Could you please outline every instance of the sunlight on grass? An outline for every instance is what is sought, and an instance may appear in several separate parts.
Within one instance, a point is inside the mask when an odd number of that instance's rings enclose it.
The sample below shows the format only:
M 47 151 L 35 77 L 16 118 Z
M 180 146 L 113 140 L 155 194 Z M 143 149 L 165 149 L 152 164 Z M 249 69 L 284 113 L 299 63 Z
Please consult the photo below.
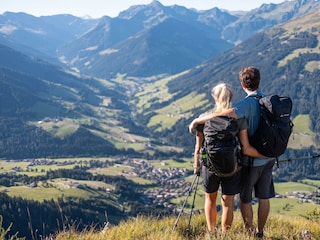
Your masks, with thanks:
M 153 103 L 160 103 L 166 101 L 168 101 L 173 98 L 173 94 L 169 93 L 169 90 L 167 86 L 168 83 L 176 78 L 181 76 L 187 73 L 189 71 L 186 71 L 181 73 L 160 79 L 157 78 L 145 79 L 144 78 L 145 82 L 141 88 L 141 92 L 140 90 L 135 96 L 137 99 L 137 103 L 135 104 L 138 108 L 138 113 L 142 113 L 148 109 L 151 108 Z
M 191 114 L 187 112 L 190 111 L 195 108 L 208 104 L 208 100 L 206 100 L 206 98 L 205 94 L 199 94 L 195 95 L 195 93 L 190 93 L 190 94 L 180 99 L 165 107 L 155 111 L 157 114 L 152 117 L 151 118 L 147 126 L 150 127 L 159 125 L 159 126 L 156 130 L 156 131 L 160 131 L 165 129 L 170 128 L 180 119 L 189 117 L 189 114 Z
M 114 186 L 110 184 L 109 184 L 99 181 L 82 180 L 66 179 L 67 178 L 62 179 L 58 178 L 59 179 L 55 179 L 48 181 L 54 186 L 62 186 L 62 189 L 70 189 L 70 185 L 75 184 L 84 185 L 94 189 L 98 189 L 100 188 L 114 190 Z
M 29 164 L 29 162 L 12 161 L 7 161 L 1 160 L 0 163 L 0 173 L 12 171 L 16 168 L 23 170 L 27 169 L 26 168 Z
M 108 167 L 101 168 L 97 168 L 88 170 L 88 172 L 92 173 L 93 174 L 97 174 L 109 176 L 117 176 L 121 175 L 125 172 L 128 173 L 132 172 L 132 168 L 127 166 L 120 165 L 117 165 Z
M 66 136 L 76 132 L 78 129 L 80 125 L 78 121 L 73 119 L 67 118 L 63 118 L 62 120 L 56 121 L 54 120 L 48 121 L 30 122 L 29 124 L 39 127 L 53 135 L 60 138 L 64 138 Z
M 316 140 L 314 136 L 306 134 L 298 133 L 293 133 L 289 139 L 288 146 L 288 148 L 295 149 L 299 149 L 308 148 L 311 146 L 319 146 L 319 144 Z
M 279 194 L 284 195 L 288 195 L 288 192 L 297 192 L 295 191 L 304 192 L 309 192 L 314 191 L 318 188 L 313 186 L 312 186 L 301 183 L 293 182 L 284 182 L 282 183 L 275 183 L 275 191 Z
M 62 197 L 68 197 L 84 199 L 88 199 L 92 197 L 97 197 L 101 196 L 102 191 L 88 191 L 87 189 L 83 189 L 77 188 L 65 183 L 59 182 L 48 182 L 48 186 L 41 183 L 39 183 L 37 187 L 19 186 L 8 187 L 6 188 L 1 188 L 1 190 L 6 192 L 10 196 L 21 197 L 25 199 L 39 201 L 41 202 L 45 200 L 49 200 L 53 199 L 56 200 Z
M 143 185 L 154 184 L 158 182 L 154 180 L 150 180 L 139 177 L 128 177 L 128 179 L 132 180 L 132 181 L 141 185 Z
M 102 239 L 106 240 L 121 239 L 133 239 L 156 240 L 162 239 L 179 240 L 201 240 L 205 239 L 206 229 L 206 225 L 205 218 L 203 213 L 195 214 L 190 218 L 188 213 L 182 215 L 179 219 L 177 217 L 155 218 L 142 216 L 125 221 L 116 226 L 106 226 L 103 230 L 95 231 L 91 228 L 78 233 L 75 228 L 67 232 L 60 232 L 55 240 L 91 240 Z M 320 235 L 320 229 L 318 223 L 309 221 L 305 219 L 288 217 L 277 215 L 271 215 L 266 223 L 265 230 L 266 239 L 301 239 L 301 232 L 308 230 L 312 235 L 314 239 L 319 239 Z M 245 230 L 240 212 L 235 212 L 234 221 L 229 232 L 224 236 L 221 235 L 221 218 L 220 213 L 217 218 L 217 229 L 210 239 L 243 240 L 254 240 L 254 236 L 247 234 Z M 253 223 L 256 225 L 256 218 Z
M 141 113 L 147 109 L 151 107 L 152 103 L 156 102 L 159 103 L 170 100 L 173 96 L 168 91 L 167 83 L 172 79 L 174 78 L 172 77 L 168 78 L 165 78 L 161 80 L 159 80 L 155 82 L 149 83 L 145 83 L 143 87 L 143 91 L 138 92 L 136 95 L 138 101 L 136 105 L 139 109 L 138 112 Z
M 297 116 L 293 119 L 294 127 L 294 131 L 297 132 L 309 134 L 313 136 L 316 134 L 310 129 L 311 123 L 311 121 L 308 114 L 301 114 Z
M 299 181 L 299 182 L 314 186 L 319 188 L 320 186 L 320 180 L 303 179 Z
M 274 198 L 270 200 L 270 207 L 271 205 L 270 211 L 271 213 L 283 215 L 287 216 L 291 216 L 298 217 L 306 214 L 306 212 L 311 210 L 316 206 L 312 203 L 302 203 L 302 201 L 297 199 L 293 199 L 285 198 L 281 199 L 277 198 Z
M 315 146 L 319 146 L 318 140 L 317 142 L 315 138 L 316 135 L 310 128 L 311 121 L 308 114 L 303 114 L 296 116 L 293 120 L 294 127 L 293 128 L 293 132 L 290 138 L 289 139 L 288 148 L 295 149 L 299 149 L 307 147 L 307 148 L 313 145 Z
M 316 72 L 314 71 L 319 70 L 320 62 L 320 61 L 310 61 L 305 65 L 305 69 L 310 72 Z
M 33 200 L 42 202 L 44 200 L 56 199 L 62 195 L 61 191 L 55 188 L 33 187 L 21 186 L 16 186 L 14 187 L 6 188 L 6 191 L 9 196 L 13 196 L 22 197 L 25 199 Z
M 287 22 L 286 24 L 282 26 L 287 32 L 287 34 L 282 34 L 282 44 L 288 44 L 287 36 L 288 37 L 295 38 L 298 34 L 300 32 L 308 31 L 312 33 L 312 29 L 316 28 L 315 23 L 319 23 L 320 19 L 319 14 L 315 15 L 316 14 L 313 14 L 313 18 L 305 18 L 303 19 L 303 23 L 301 19 Z M 301 56 L 301 54 L 308 53 L 312 53 L 319 54 L 320 52 L 320 37 L 318 33 L 318 45 L 312 48 L 305 48 L 295 49 L 291 54 L 287 54 L 285 58 L 280 61 L 279 60 L 278 67 L 285 66 L 288 62 L 289 61 L 295 58 L 297 58 Z M 306 62 L 305 69 L 310 71 L 314 71 L 313 65 L 313 61 L 310 63 Z M 296 21 L 300 21 L 298 25 Z M 319 70 L 319 67 L 315 68 Z M 291 34 L 293 32 L 296 34 Z
M 149 161 L 154 167 L 163 169 L 174 168 L 172 167 L 179 168 L 189 168 L 191 171 L 192 167 L 191 159 L 180 160 L 178 161 L 171 159 L 166 159 L 161 161 L 157 160 L 153 160 Z

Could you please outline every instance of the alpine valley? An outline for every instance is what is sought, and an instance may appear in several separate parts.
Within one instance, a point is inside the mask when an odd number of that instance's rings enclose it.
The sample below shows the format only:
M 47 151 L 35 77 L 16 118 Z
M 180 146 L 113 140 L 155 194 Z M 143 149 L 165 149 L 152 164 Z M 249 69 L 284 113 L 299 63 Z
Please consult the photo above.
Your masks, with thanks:
M 293 113 L 294 131 L 287 150 L 282 159 L 292 159 L 312 156 L 307 161 L 294 161 L 275 170 L 275 181 L 297 181 L 305 178 L 320 179 L 320 161 L 311 159 L 319 150 L 320 113 L 318 107 L 320 99 L 320 0 L 292 0 L 277 4 L 266 4 L 247 12 L 233 12 L 215 8 L 203 12 L 177 5 L 165 6 L 155 0 L 146 5 L 134 5 L 113 18 L 106 16 L 99 19 L 86 19 L 68 15 L 58 15 L 37 17 L 23 13 L 4 12 L 0 17 L 0 152 L 1 163 L 0 188 L 4 191 L 0 195 L 4 207 L 1 211 L 5 227 L 14 222 L 13 229 L 30 238 L 33 233 L 27 227 L 23 231 L 21 226 L 28 226 L 28 220 L 51 233 L 59 227 L 53 227 L 48 217 L 61 220 L 59 210 L 70 219 L 82 219 L 78 227 L 93 222 L 103 225 L 107 205 L 110 220 L 116 223 L 128 217 L 140 214 L 172 214 L 174 208 L 152 199 L 144 190 L 157 188 L 164 190 L 170 179 L 174 180 L 192 175 L 191 159 L 194 148 L 194 137 L 189 134 L 188 126 L 192 119 L 213 108 L 211 89 L 216 83 L 225 82 L 232 84 L 235 90 L 235 102 L 245 96 L 238 79 L 238 71 L 245 66 L 254 65 L 261 70 L 261 89 L 267 94 L 287 95 L 293 99 Z M 11 193 L 11 187 L 28 186 L 48 188 L 54 186 L 56 179 L 80 183 L 82 191 L 98 191 L 89 197 L 70 197 L 63 193 L 57 197 L 28 200 L 20 195 Z M 166 179 L 156 178 L 155 172 L 160 168 L 165 172 Z M 121 177 L 115 170 L 104 173 L 101 169 L 116 169 L 116 165 L 120 166 Z M 107 185 L 92 187 L 88 181 L 102 182 Z M 139 181 L 131 180 L 132 168 L 139 177 Z M 7 162 L 13 165 L 16 161 L 23 165 L 9 169 Z M 36 209 L 42 209 L 41 219 L 35 220 L 38 213 Z M 31 168 L 33 174 L 27 174 L 27 167 Z M 21 209 L 16 215 L 12 209 Z M 56 166 L 69 165 L 63 169 Z

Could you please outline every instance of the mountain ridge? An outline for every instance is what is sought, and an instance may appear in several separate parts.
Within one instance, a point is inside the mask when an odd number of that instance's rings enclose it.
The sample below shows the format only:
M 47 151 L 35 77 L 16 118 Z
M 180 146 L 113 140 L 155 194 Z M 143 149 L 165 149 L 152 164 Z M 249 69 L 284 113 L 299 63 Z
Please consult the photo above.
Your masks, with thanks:
M 70 67 L 85 74 L 97 77 L 111 78 L 120 73 L 135 77 L 150 76 L 154 74 L 175 74 L 189 69 L 192 64 L 196 65 L 211 58 L 218 54 L 227 50 L 258 32 L 310 12 L 311 10 L 320 8 L 320 3 L 313 0 L 294 0 L 276 4 L 264 4 L 260 7 L 239 15 L 216 8 L 203 11 L 198 11 L 176 5 L 165 7 L 158 0 L 146 5 L 135 5 L 126 10 L 121 12 L 118 16 L 113 18 L 106 16 L 99 19 L 83 19 L 69 15 L 60 15 L 45 17 L 35 17 L 21 13 L 16 14 L 7 13 L 0 16 L 0 42 L 29 54 L 35 55 L 56 64 L 66 64 Z M 180 35 L 179 42 L 184 51 L 174 52 L 176 38 L 171 39 L 172 29 L 165 32 L 167 36 L 166 41 L 158 43 L 161 50 L 152 47 L 142 48 L 140 53 L 143 57 L 134 61 L 136 52 L 131 54 L 126 48 L 135 49 L 132 39 L 151 29 L 168 18 L 172 18 L 180 21 L 185 24 L 190 25 L 190 29 L 197 28 L 197 32 L 202 34 L 202 38 L 207 40 L 194 47 L 189 45 L 183 46 L 185 31 L 178 34 L 179 28 L 175 28 L 176 36 Z M 143 65 L 154 60 L 155 63 L 163 62 L 162 68 L 152 64 L 149 75 Z M 192 59 L 191 64 L 187 61 L 177 67 L 171 64 L 170 58 L 177 58 L 181 63 L 185 59 Z M 20 41 L 16 36 L 24 36 L 32 41 L 26 42 Z M 52 24 L 54 22 L 59 23 L 64 21 L 69 24 L 61 24 L 57 27 Z M 199 46 L 202 46 L 202 55 L 198 56 Z M 19 14 L 23 17 L 24 21 L 17 21 Z M 218 47 L 212 48 L 213 42 Z M 11 32 L 4 32 L 11 28 Z M 197 42 L 196 38 L 190 40 Z
M 230 48 L 175 74 L 163 72 L 150 76 L 146 73 L 144 77 L 131 75 L 125 70 L 122 74 L 115 70 L 111 78 L 99 72 L 92 75 L 73 64 L 76 58 L 63 58 L 63 52 L 57 54 L 66 64 L 54 64 L 40 57 L 39 52 L 32 54 L 20 50 L 9 35 L 1 36 L 13 41 L 9 46 L 0 44 L 0 157 L 4 165 L 19 162 L 33 164 L 45 160 L 42 166 L 33 165 L 30 172 L 15 167 L 3 174 L 2 185 L 14 188 L 23 183 L 30 187 L 38 184 L 39 191 L 51 186 L 51 179 L 68 178 L 73 183 L 86 179 L 112 183 L 117 192 L 110 192 L 102 187 L 99 191 L 112 199 L 112 203 L 121 203 L 113 214 L 103 201 L 107 198 L 95 195 L 96 190 L 87 188 L 95 197 L 84 201 L 81 197 L 69 200 L 64 191 L 61 199 L 68 209 L 73 205 L 72 218 L 66 213 L 66 218 L 83 220 L 86 215 L 102 224 L 105 220 L 101 209 L 108 209 L 108 216 L 120 220 L 120 216 L 153 213 L 159 217 L 155 210 L 166 212 L 164 206 L 148 202 L 141 190 L 147 188 L 159 188 L 154 198 L 167 187 L 171 172 L 165 174 L 160 171 L 160 181 L 155 183 L 132 169 L 126 160 L 155 164 L 154 169 L 163 168 L 170 169 L 178 166 L 190 176 L 194 174 L 191 166 L 195 139 L 188 131 L 188 125 L 194 117 L 212 109 L 213 105 L 210 89 L 219 82 L 227 82 L 234 86 L 234 102 L 246 96 L 239 84 L 238 71 L 245 66 L 254 65 L 261 69 L 261 89 L 267 94 L 283 94 L 293 97 L 293 120 L 295 128 L 287 150 L 280 160 L 289 158 L 290 164 L 281 164 L 274 172 L 274 182 L 303 181 L 307 179 L 319 179 L 320 164 L 309 157 L 318 154 L 319 148 L 320 115 L 317 107 L 320 101 L 319 69 L 320 63 L 320 9 L 315 10 L 300 17 L 258 32 Z M 149 45 L 156 45 L 154 54 L 163 54 L 163 48 L 174 52 L 182 51 L 187 56 L 195 56 L 191 50 L 182 47 L 192 45 L 192 39 L 186 37 L 198 32 L 199 43 L 209 29 L 206 24 L 185 22 L 176 18 L 166 18 L 146 29 L 139 25 L 130 24 L 141 30 L 131 36 L 122 29 L 112 27 L 112 33 L 105 31 L 109 24 L 119 26 L 128 20 L 105 17 L 77 37 L 71 33 L 72 42 L 77 42 L 70 50 L 77 52 L 77 44 L 84 44 L 77 53 L 78 61 L 88 65 L 95 63 L 83 50 L 108 55 L 124 46 L 131 62 L 145 56 Z M 9 196 L 1 192 L 2 199 L 8 199 L 7 204 L 2 204 L 8 225 L 12 222 L 21 224 L 18 228 L 28 231 L 27 220 L 32 219 L 34 228 L 41 229 L 42 219 L 37 213 L 41 205 L 46 219 L 50 219 L 49 211 L 61 215 L 62 207 L 53 200 L 42 205 Z M 51 161 L 63 157 L 67 167 L 75 166 L 71 169 L 46 170 Z M 179 57 L 148 65 L 149 72 L 160 65 L 169 66 L 179 62 Z M 109 161 L 113 161 L 117 173 L 121 172 L 123 176 L 112 177 L 103 172 L 110 166 Z M 135 168 L 154 175 L 154 171 L 139 162 Z M 267 228 L 267 236 L 282 238 L 279 233 Z M 129 61 L 119 55 L 119 59 L 111 59 L 122 63 L 124 70 Z M 283 212 L 292 207 L 286 199 L 282 199 Z M 100 42 L 100 37 L 106 34 L 112 44 Z M 26 203 L 35 209 L 27 218 Z M 208 25 L 217 23 L 201 15 Z M 124 177 L 129 175 L 134 179 L 138 178 L 139 184 Z M 33 177 L 26 177 L 25 172 L 40 174 Z M 14 206 L 25 211 L 7 211 Z M 307 156 L 308 161 L 291 161 Z M 293 233 L 290 226 L 290 234 L 300 237 L 300 232 Z M 48 226 L 55 223 L 51 220 L 44 220 Z M 59 159 L 55 165 L 50 165 L 53 169 L 61 163 Z M 144 63 L 139 71 L 146 71 Z M 200 55 L 202 49 L 194 47 Z M 12 220 L 16 215 L 21 221 Z M 206 227 L 203 222 L 197 227 Z M 180 178 L 190 183 L 188 178 Z M 205 233 L 199 230 L 200 237 Z M 147 232 L 141 230 L 143 237 Z M 102 61 L 102 67 L 108 63 Z M 45 173 L 49 178 L 42 178 Z M 61 219 L 61 227 L 65 222 Z
M 310 106 L 317 104 L 317 95 L 318 87 L 316 83 L 318 56 L 317 48 L 319 41 L 316 34 L 319 27 L 317 23 L 318 9 L 315 13 L 293 20 L 298 27 L 300 22 L 311 21 L 307 30 L 303 25 L 297 29 L 290 27 L 289 31 L 285 29 L 285 25 L 279 25 L 269 30 L 262 31 L 232 48 L 177 74 L 172 70 L 170 74 L 166 73 L 149 77 L 134 77 L 126 73 L 110 78 L 100 73 L 100 78 L 85 75 L 82 71 L 71 71 L 66 65 L 55 67 L 33 56 L 24 56 L 5 53 L 10 57 L 0 59 L 2 75 L 1 82 L 4 87 L 1 94 L 3 116 L 15 117 L 14 113 L 28 125 L 42 130 L 54 139 L 71 137 L 77 129 L 89 131 L 92 136 L 97 136 L 108 145 L 110 152 L 128 151 L 132 154 L 143 155 L 150 157 L 165 157 L 172 154 L 181 157 L 192 154 L 193 138 L 185 131 L 190 119 L 211 108 L 209 89 L 217 82 L 226 81 L 235 86 L 235 102 L 245 96 L 238 84 L 238 71 L 245 65 L 253 64 L 262 69 L 262 88 L 271 84 L 264 79 L 272 79 L 270 92 L 280 91 L 285 94 L 296 95 L 293 117 L 299 114 L 310 114 L 313 130 L 318 131 L 318 111 Z M 167 18 L 154 27 L 147 29 L 129 40 L 134 43 L 126 46 L 127 41 L 121 42 L 125 48 L 123 52 L 131 62 L 144 59 L 144 53 L 150 44 L 156 45 L 154 49 L 168 48 L 186 53 L 189 49 L 182 49 L 192 44 L 196 46 L 189 37 L 183 44 L 179 44 L 181 37 L 173 38 L 178 34 L 186 33 L 185 38 L 200 29 L 173 18 Z M 95 30 L 97 34 L 106 33 L 96 29 L 102 29 L 113 21 L 119 21 L 119 18 L 113 19 L 105 17 L 78 40 L 90 43 L 91 37 L 83 38 Z M 160 62 L 150 63 L 149 67 L 135 68 L 141 72 L 161 65 L 170 66 L 181 64 L 178 57 L 167 61 L 165 57 Z M 58 117 L 64 119 L 58 123 L 52 122 L 39 125 L 38 122 L 48 117 L 53 118 Z M 314 83 L 309 86 L 303 86 L 303 78 Z M 18 88 L 22 84 L 28 87 L 26 92 Z M 165 45 L 167 32 L 173 32 Z M 4 142 L 1 149 L 6 149 L 8 142 Z M 118 59 L 112 59 L 121 63 L 121 54 Z M 199 44 L 204 35 L 199 34 Z M 14 156 L 5 154 L 5 150 L 1 153 L 7 157 Z M 103 68 L 106 64 L 98 65 L 99 60 L 96 65 Z M 126 69 L 126 64 L 122 63 L 122 69 Z M 90 46 L 97 46 L 99 40 Z M 201 54 L 201 46 L 196 52 Z M 166 51 L 157 51 L 159 55 Z M 17 125 L 22 128 L 20 120 Z M 194 32 L 186 32 L 193 28 Z M 193 26 L 199 26 L 197 21 Z M 311 101 L 306 96 L 312 96 Z M 68 128 L 71 121 L 73 126 Z M 179 27 L 180 31 L 173 31 Z M 296 49 L 300 49 L 296 56 Z M 130 54 L 137 57 L 130 58 Z M 24 155 L 20 151 L 19 156 Z M 207 30 L 204 25 L 199 24 Z

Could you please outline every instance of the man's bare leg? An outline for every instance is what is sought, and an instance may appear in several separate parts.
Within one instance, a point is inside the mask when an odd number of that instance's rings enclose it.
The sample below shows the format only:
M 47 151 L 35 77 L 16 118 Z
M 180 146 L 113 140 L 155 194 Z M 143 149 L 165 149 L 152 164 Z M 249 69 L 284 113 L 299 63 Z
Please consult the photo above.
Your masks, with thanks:
M 240 207 L 242 215 L 242 216 L 246 229 L 250 232 L 252 232 L 254 230 L 253 223 L 253 211 L 251 202 L 247 203 L 240 202 Z
M 270 203 L 269 199 L 259 199 L 258 214 L 258 225 L 257 229 L 259 233 L 262 233 L 268 217 L 270 209 Z

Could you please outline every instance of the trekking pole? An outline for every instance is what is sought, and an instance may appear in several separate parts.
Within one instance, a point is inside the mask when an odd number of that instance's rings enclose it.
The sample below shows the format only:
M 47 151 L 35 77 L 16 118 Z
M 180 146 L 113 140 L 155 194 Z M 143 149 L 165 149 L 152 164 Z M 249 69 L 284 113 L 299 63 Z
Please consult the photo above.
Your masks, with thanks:
M 197 175 L 197 180 L 194 193 L 192 204 L 190 213 L 189 217 L 188 226 L 186 230 L 186 235 L 189 236 L 190 230 L 190 226 L 191 220 L 193 213 L 193 211 L 195 206 L 194 202 L 195 204 L 195 199 L 197 191 L 197 189 L 199 181 L 199 175 Z
M 296 160 L 303 160 L 312 159 L 319 158 L 320 156 L 320 154 L 312 156 L 297 158 L 295 158 L 291 159 L 291 158 L 283 160 L 279 160 L 278 162 L 290 162 Z
M 183 212 L 189 196 L 190 196 L 191 192 L 193 188 L 194 184 L 199 177 L 199 175 L 197 174 L 194 179 L 188 191 L 188 193 L 186 197 L 186 198 L 183 203 L 182 208 L 180 211 L 178 216 L 175 222 L 174 226 L 172 230 L 172 232 L 174 232 L 177 226 L 179 220 Z

